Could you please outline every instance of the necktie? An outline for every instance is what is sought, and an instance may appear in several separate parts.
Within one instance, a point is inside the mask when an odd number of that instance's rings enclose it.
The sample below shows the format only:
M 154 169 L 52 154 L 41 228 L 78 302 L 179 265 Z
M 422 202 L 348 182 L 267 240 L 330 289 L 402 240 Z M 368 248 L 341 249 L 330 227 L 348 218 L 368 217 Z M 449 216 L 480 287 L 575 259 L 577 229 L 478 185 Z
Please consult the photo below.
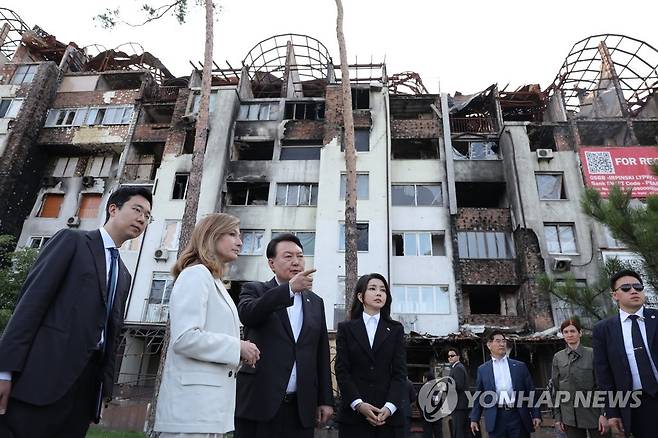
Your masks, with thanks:
M 642 389 L 654 397 L 658 393 L 658 383 L 655 376 L 650 362 L 649 355 L 644 343 L 638 321 L 639 315 L 628 315 L 632 322 L 632 341 L 634 349 L 635 358 L 637 363 Z

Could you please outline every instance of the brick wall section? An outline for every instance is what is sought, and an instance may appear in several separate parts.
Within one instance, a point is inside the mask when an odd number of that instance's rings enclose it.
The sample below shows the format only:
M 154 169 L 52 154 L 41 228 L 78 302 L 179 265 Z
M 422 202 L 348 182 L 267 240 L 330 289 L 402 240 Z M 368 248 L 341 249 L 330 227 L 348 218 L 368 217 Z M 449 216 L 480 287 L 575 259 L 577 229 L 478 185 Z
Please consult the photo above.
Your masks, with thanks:
M 0 162 L 0 234 L 10 234 L 18 237 L 22 228 L 24 219 L 28 216 L 35 202 L 40 186 L 40 181 L 48 162 L 48 157 L 46 152 L 37 145 L 36 136 L 44 122 L 47 111 L 55 95 L 58 84 L 58 69 L 56 64 L 52 62 L 46 62 L 41 64 L 31 84 L 25 84 L 30 89 L 9 134 L 5 151 Z
M 173 154 L 180 154 L 182 151 L 186 136 L 186 128 L 187 124 L 182 120 L 182 116 L 186 114 L 187 107 L 190 90 L 187 88 L 181 88 L 178 93 L 178 96 L 175 104 L 170 128 L 169 128 L 164 150 L 164 155 Z
M 467 259 L 461 259 L 459 262 L 459 269 L 461 280 L 461 284 L 466 285 L 519 285 L 519 280 L 517 273 L 516 262 L 512 260 Z
M 323 121 L 299 120 L 291 120 L 285 123 L 283 138 L 285 140 L 322 140 L 323 138 L 325 128 Z
M 131 90 L 94 91 L 74 92 L 62 92 L 57 94 L 52 106 L 54 108 L 60 108 L 96 106 L 121 105 L 134 105 L 140 93 L 139 89 Z
M 38 143 L 44 145 L 60 145 L 77 144 L 82 145 L 86 144 L 90 145 L 103 144 L 122 144 L 126 141 L 129 131 L 129 125 L 110 125 L 112 126 L 74 127 L 52 128 L 42 128 L 38 138 Z
M 394 139 L 404 139 L 427 138 L 437 138 L 441 137 L 441 131 L 439 121 L 435 119 L 431 119 L 429 120 L 391 120 L 391 137 Z
M 0 79 L 0 84 L 4 85 L 9 84 L 18 66 L 18 64 L 7 63 L 5 64 L 0 66 L 0 74 L 2 77 L 1 81 Z
M 494 314 L 477 314 L 473 315 L 468 315 L 463 318 L 466 323 L 478 325 L 484 325 L 488 327 L 507 327 L 522 328 L 526 326 L 525 318 L 518 316 L 510 316 Z
M 323 143 L 328 144 L 335 138 L 339 136 L 343 125 L 343 116 L 342 91 L 340 85 L 329 85 L 326 87 L 325 102 L 325 127 Z M 355 128 L 370 128 L 372 124 L 371 114 L 369 110 L 353 110 Z
M 135 126 L 132 139 L 133 142 L 165 142 L 168 137 L 170 124 L 139 124 Z
M 460 208 L 455 219 L 455 226 L 457 231 L 499 231 L 512 232 L 512 227 L 510 209 L 478 208 Z

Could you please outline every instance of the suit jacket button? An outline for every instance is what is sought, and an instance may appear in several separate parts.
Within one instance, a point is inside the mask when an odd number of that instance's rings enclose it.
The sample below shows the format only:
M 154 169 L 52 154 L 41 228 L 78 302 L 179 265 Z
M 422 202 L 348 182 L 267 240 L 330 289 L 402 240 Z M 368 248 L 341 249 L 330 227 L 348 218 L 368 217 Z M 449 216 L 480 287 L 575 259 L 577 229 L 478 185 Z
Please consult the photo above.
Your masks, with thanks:
M 374 371 L 375 367 L 374 369 L 374 366 L 370 366 L 370 370 L 373 371 Z
M 233 376 L 233 372 L 231 371 L 229 371 L 228 376 L 228 377 L 232 377 Z

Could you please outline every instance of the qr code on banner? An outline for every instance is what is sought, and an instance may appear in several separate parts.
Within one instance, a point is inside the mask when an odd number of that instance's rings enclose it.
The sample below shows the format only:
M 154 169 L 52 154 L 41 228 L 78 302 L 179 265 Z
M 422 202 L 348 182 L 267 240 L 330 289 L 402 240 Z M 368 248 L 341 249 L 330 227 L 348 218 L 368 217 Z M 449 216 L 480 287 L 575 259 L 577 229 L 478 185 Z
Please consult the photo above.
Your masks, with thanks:
M 608 152 L 585 152 L 588 170 L 590 174 L 613 174 L 615 173 L 610 153 Z

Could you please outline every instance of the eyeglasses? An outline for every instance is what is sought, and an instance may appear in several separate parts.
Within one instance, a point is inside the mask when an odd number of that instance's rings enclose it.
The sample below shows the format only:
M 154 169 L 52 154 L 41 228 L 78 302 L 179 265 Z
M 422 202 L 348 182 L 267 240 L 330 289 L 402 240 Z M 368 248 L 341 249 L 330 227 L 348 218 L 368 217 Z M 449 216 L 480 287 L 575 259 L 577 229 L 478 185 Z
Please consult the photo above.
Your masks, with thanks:
M 449 358 L 458 356 L 455 354 L 448 354 L 448 356 Z
M 149 213 L 145 212 L 144 211 L 141 207 L 137 206 L 131 206 L 132 211 L 134 212 L 136 216 L 140 216 L 144 217 L 144 218 L 147 223 L 151 223 L 153 221 L 153 217 Z
M 630 291 L 632 287 L 633 290 L 640 292 L 644 290 L 644 288 L 643 284 L 639 283 L 634 283 L 632 284 L 626 283 L 621 285 L 615 289 L 613 290 L 621 290 L 626 293 Z

